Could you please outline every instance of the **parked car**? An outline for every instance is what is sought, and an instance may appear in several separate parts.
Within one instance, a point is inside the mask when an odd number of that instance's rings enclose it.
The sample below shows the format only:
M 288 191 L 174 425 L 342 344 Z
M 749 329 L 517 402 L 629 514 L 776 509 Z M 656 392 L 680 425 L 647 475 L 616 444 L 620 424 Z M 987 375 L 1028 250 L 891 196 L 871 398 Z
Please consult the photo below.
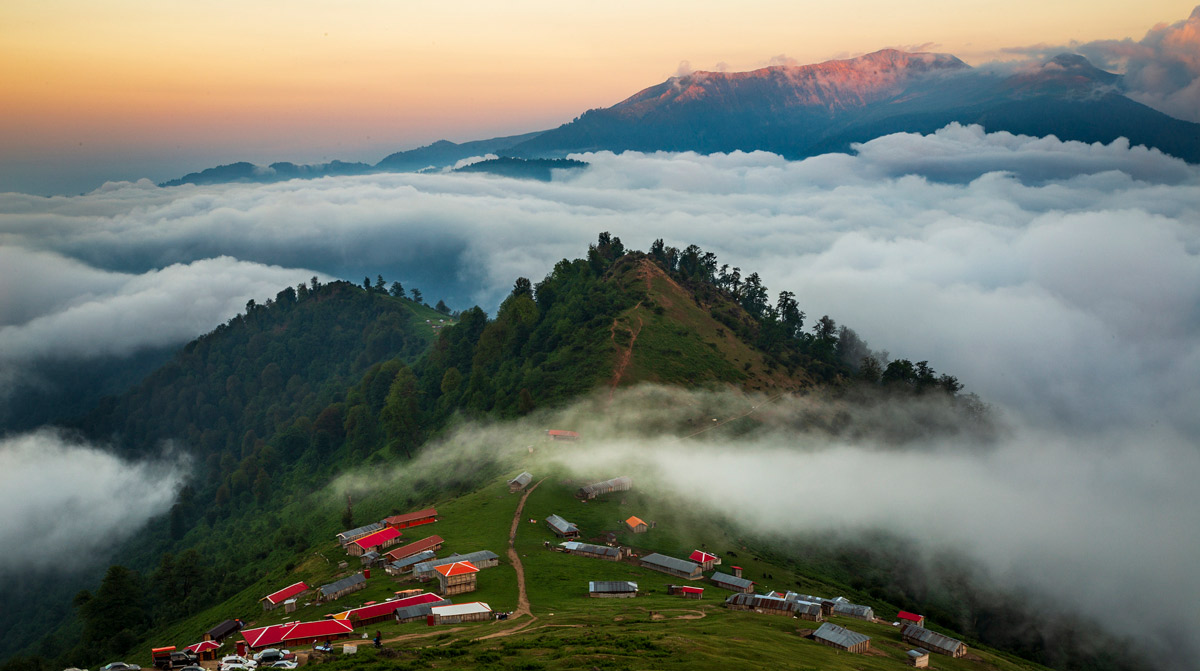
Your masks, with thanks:
M 140 671 L 141 667 L 135 664 L 130 664 L 123 662 L 114 662 L 101 667 L 100 671 Z
M 181 671 L 208 671 L 201 666 L 197 665 L 190 665 L 178 670 Z
M 271 668 L 288 669 L 295 669 L 298 665 L 297 661 L 291 660 L 278 660 L 280 661 L 273 662 L 270 666 Z
M 221 671 L 254 671 L 254 669 L 241 664 L 231 664 L 233 663 L 220 667 Z
M 289 650 L 283 649 L 268 648 L 254 655 L 254 660 L 260 665 L 265 665 L 287 659 L 292 655 Z
M 222 658 L 218 666 L 218 671 L 229 671 L 230 667 L 240 666 L 246 669 L 253 669 L 257 667 L 257 662 L 238 655 L 230 655 Z

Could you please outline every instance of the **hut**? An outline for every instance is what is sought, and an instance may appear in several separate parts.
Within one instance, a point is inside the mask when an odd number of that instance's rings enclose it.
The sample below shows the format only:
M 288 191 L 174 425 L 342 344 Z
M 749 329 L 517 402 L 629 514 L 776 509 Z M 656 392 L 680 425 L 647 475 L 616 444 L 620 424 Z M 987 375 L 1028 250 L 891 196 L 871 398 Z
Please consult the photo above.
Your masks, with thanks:
M 413 576 L 421 580 L 432 579 L 436 574 L 436 567 L 458 561 L 468 561 L 479 569 L 483 569 L 497 566 L 500 558 L 495 553 L 484 550 L 461 555 L 456 554 L 445 558 L 426 561 L 414 565 L 412 570 Z
M 435 567 L 439 582 L 439 593 L 446 596 L 475 591 L 477 584 L 477 575 L 480 570 L 468 561 L 458 561 L 449 564 L 445 564 Z
M 484 621 L 491 619 L 492 611 L 488 604 L 481 602 L 473 602 L 473 603 L 455 604 L 431 607 L 427 620 L 429 625 L 456 624 L 465 622 Z
M 395 562 L 408 557 L 429 551 L 434 552 L 440 550 L 444 541 L 439 535 L 434 535 L 397 548 L 385 553 L 387 560 L 391 562 Z
M 916 668 L 928 668 L 929 664 L 929 651 L 922 648 L 914 648 L 906 652 L 906 660 L 907 664 Z
M 635 516 L 632 516 L 624 521 L 625 526 L 632 532 L 636 534 L 648 531 L 649 527 L 646 522 Z
M 912 613 L 905 611 L 901 611 L 898 613 L 897 620 L 902 624 L 909 624 L 920 627 L 924 627 L 925 623 L 925 617 L 921 615 Z
M 209 640 L 205 640 L 186 647 L 185 650 L 196 655 L 197 659 L 201 661 L 212 661 L 216 659 L 216 651 L 220 648 L 220 644 L 215 641 Z
M 297 647 L 322 641 L 346 638 L 353 634 L 353 626 L 349 621 L 328 619 L 314 622 L 295 622 L 258 628 L 241 632 L 249 648 L 256 649 L 270 647 Z
M 702 570 L 707 571 L 712 570 L 717 565 L 721 565 L 721 559 L 714 555 L 700 550 L 696 550 L 689 556 L 689 560 L 701 564 Z
M 701 567 L 696 563 L 655 553 L 641 558 L 640 565 L 646 568 L 691 580 L 697 580 L 703 577 Z
M 272 610 L 288 600 L 301 594 L 308 592 L 310 589 L 305 583 L 301 581 L 279 590 L 260 599 L 260 602 L 264 611 L 268 611 Z
M 391 599 L 383 602 L 370 604 L 333 615 L 332 619 L 347 621 L 356 627 L 392 619 L 397 608 L 433 603 L 442 601 L 441 597 L 433 594 L 424 593 L 401 599 Z
M 366 576 L 362 573 L 358 573 L 318 588 L 318 602 L 325 602 L 335 600 L 353 592 L 359 591 L 367 586 Z
M 435 508 L 431 508 L 409 513 L 396 515 L 385 518 L 382 522 L 385 526 L 399 530 L 435 522 L 437 521 L 437 512 Z
M 958 640 L 922 627 L 909 624 L 902 626 L 901 635 L 903 641 L 920 647 L 929 651 L 957 658 L 967 655 L 967 646 Z
M 438 598 L 438 600 L 430 602 L 398 607 L 394 609 L 394 617 L 398 623 L 405 623 L 420 620 L 425 621 L 431 613 L 431 609 L 437 606 L 452 605 L 451 600 Z
M 575 442 L 579 440 L 580 434 L 577 432 L 569 430 L 547 430 L 547 435 L 550 440 L 556 442 L 560 441 L 571 442 Z
M 350 555 L 361 556 L 371 551 L 377 551 L 398 544 L 402 533 L 393 527 L 386 527 L 378 531 L 353 540 L 346 544 L 345 548 Z
M 385 570 L 391 575 L 402 575 L 411 572 L 416 564 L 428 561 L 435 559 L 435 553 L 431 551 L 425 551 L 388 564 Z
M 631 598 L 636 597 L 638 589 L 637 583 L 626 581 L 591 581 L 589 584 L 589 596 L 593 598 Z
M 667 589 L 668 595 L 680 595 L 685 598 L 696 599 L 702 599 L 704 588 L 688 586 L 669 585 Z
M 508 482 L 509 490 L 511 494 L 522 490 L 529 485 L 532 480 L 532 474 L 526 471 L 517 476 Z
M 815 641 L 821 644 L 841 650 L 853 653 L 866 653 L 869 649 L 871 637 L 828 622 L 821 625 L 812 636 Z
M 736 592 L 749 594 L 753 592 L 755 582 L 738 576 L 725 574 L 720 572 L 714 572 L 709 579 L 716 586 Z
M 552 514 L 547 517 L 545 521 L 548 527 L 560 538 L 579 538 L 580 532 L 577 526 L 568 522 L 563 518 L 556 514 Z
M 747 593 L 733 594 L 725 600 L 725 606 L 732 610 L 752 611 L 763 614 L 789 616 L 794 615 L 798 604 L 777 597 Z
M 839 602 L 834 604 L 832 611 L 834 615 L 853 618 L 866 621 L 873 621 L 875 617 L 872 607 L 850 603 Z
M 629 553 L 626 548 L 615 547 L 585 543 L 574 541 L 568 541 L 560 544 L 568 554 L 596 558 L 611 561 L 618 561 Z
M 617 491 L 629 491 L 632 487 L 632 479 L 627 476 L 622 476 L 613 479 L 584 486 L 577 491 L 576 496 L 584 500 L 590 500 L 602 495 Z
M 361 563 L 364 568 L 371 568 L 384 563 L 383 557 L 377 550 L 372 550 L 360 556 Z
M 244 623 L 239 619 L 228 619 L 215 626 L 206 632 L 204 640 L 220 642 L 229 635 L 240 630 Z
M 342 532 L 336 535 L 336 539 L 343 548 L 349 543 L 354 540 L 378 531 L 384 528 L 383 522 L 376 522 L 358 528 Z

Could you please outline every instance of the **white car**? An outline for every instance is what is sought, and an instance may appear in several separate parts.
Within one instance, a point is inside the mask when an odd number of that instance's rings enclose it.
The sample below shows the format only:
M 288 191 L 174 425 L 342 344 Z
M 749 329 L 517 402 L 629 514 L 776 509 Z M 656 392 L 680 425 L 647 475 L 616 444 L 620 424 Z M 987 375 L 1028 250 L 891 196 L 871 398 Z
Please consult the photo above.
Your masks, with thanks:
M 239 666 L 248 669 L 255 669 L 257 666 L 257 662 L 238 655 L 231 655 L 222 658 L 218 666 L 218 671 L 230 671 L 231 667 L 235 667 Z
M 297 668 L 298 664 L 297 662 L 290 660 L 281 660 L 275 662 L 270 665 L 270 668 L 289 669 L 293 669 Z

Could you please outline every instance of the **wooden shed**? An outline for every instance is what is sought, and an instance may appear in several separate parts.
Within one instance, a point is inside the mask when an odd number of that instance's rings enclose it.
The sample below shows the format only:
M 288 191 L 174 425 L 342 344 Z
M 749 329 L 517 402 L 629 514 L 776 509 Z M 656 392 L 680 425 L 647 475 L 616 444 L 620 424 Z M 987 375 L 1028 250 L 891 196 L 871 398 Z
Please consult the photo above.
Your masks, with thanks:
M 641 558 L 640 565 L 646 568 L 691 580 L 697 580 L 703 577 L 701 567 L 696 563 L 656 553 Z
M 508 482 L 509 490 L 511 494 L 522 490 L 529 485 L 532 480 L 532 474 L 528 472 L 523 472 Z
M 632 516 L 624 521 L 625 526 L 633 533 L 643 533 L 649 530 L 649 525 L 639 518 L 635 516 Z
M 716 586 L 736 592 L 748 594 L 753 592 L 755 583 L 751 580 L 740 577 L 719 572 L 714 572 L 709 579 Z
M 376 522 L 364 526 L 341 532 L 335 536 L 340 545 L 344 547 L 354 540 L 378 531 L 384 528 L 385 525 L 381 522 Z
M 612 547 L 604 545 L 599 545 L 574 541 L 568 541 L 560 544 L 568 554 L 601 559 L 611 561 L 618 561 L 628 555 L 628 549 L 621 547 Z
M 701 564 L 702 570 L 706 571 L 713 570 L 714 567 L 722 563 L 720 558 L 715 555 L 700 550 L 696 550 L 689 556 L 689 560 Z
M 638 589 L 637 583 L 626 581 L 591 581 L 589 584 L 589 596 L 593 598 L 631 598 L 636 597 Z
M 925 617 L 921 615 L 905 611 L 901 611 L 898 613 L 897 620 L 902 624 L 909 624 L 920 627 L 924 627 L 925 623 Z
M 556 514 L 551 514 L 546 518 L 545 522 L 555 535 L 561 538 L 577 538 L 580 534 L 578 527 Z
M 866 621 L 873 621 L 875 617 L 873 609 L 868 606 L 844 602 L 838 602 L 833 607 L 833 614 L 838 616 L 849 617 Z
M 186 647 L 185 650 L 196 655 L 200 661 L 211 661 L 215 660 L 217 651 L 220 647 L 220 644 L 212 640 L 206 640 Z
M 618 491 L 629 491 L 632 487 L 632 479 L 628 476 L 621 476 L 607 481 L 595 483 L 582 487 L 577 491 L 576 496 L 584 500 L 590 500 L 602 495 Z
M 210 640 L 220 642 L 229 635 L 240 630 L 244 623 L 239 619 L 228 619 L 223 621 L 206 632 L 204 640 Z
M 368 584 L 364 573 L 358 573 L 318 588 L 318 601 L 325 602 L 338 599 L 348 594 L 364 589 Z
M 812 635 L 813 639 L 820 644 L 848 652 L 861 654 L 867 652 L 870 646 L 870 637 L 828 622 L 821 625 Z
M 915 648 L 906 652 L 906 660 L 907 664 L 916 668 L 928 668 L 929 664 L 929 651 L 922 648 Z
M 439 582 L 439 593 L 446 596 L 475 591 L 477 584 L 477 575 L 480 570 L 468 561 L 459 561 L 435 567 Z
M 909 624 L 902 626 L 901 637 L 905 642 L 929 651 L 957 658 L 967 655 L 967 646 L 958 640 L 922 627 Z
M 689 586 L 669 585 L 667 589 L 668 595 L 679 595 L 691 599 L 703 599 L 704 588 Z

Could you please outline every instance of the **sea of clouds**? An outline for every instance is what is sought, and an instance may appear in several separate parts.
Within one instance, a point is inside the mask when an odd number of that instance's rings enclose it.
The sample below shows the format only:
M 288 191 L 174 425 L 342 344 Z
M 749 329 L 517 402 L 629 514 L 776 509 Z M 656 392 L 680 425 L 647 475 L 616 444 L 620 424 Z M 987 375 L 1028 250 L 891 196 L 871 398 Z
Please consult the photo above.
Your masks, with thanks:
M 1188 573 L 1197 548 L 1200 498 L 1189 484 L 1200 472 L 1200 233 L 1200 168 L 1121 140 L 1104 146 L 1018 136 L 953 125 L 929 135 L 896 134 L 855 146 L 854 151 L 791 162 L 764 152 L 723 155 L 604 153 L 577 156 L 591 166 L 544 183 L 472 174 L 385 174 L 261 185 L 157 187 L 147 182 L 110 184 L 87 195 L 49 198 L 0 193 L 0 379 L 27 383 L 47 358 L 87 359 L 187 341 L 230 318 L 245 306 L 316 275 L 360 281 L 381 274 L 460 309 L 476 303 L 492 311 L 520 275 L 538 281 L 561 258 L 579 258 L 601 230 L 620 236 L 628 248 L 646 249 L 656 237 L 681 248 L 693 242 L 746 274 L 757 271 L 773 292 L 792 290 L 811 320 L 825 313 L 852 327 L 874 347 L 955 375 L 1016 428 L 988 457 L 956 456 L 948 445 L 940 462 L 902 453 L 879 458 L 872 446 L 832 444 L 788 468 L 827 480 L 852 471 L 887 497 L 901 496 L 894 484 L 940 473 L 923 495 L 927 509 L 950 515 L 930 542 L 969 545 L 980 527 L 993 530 L 973 552 L 999 574 L 1014 573 L 1085 611 L 1140 597 L 1146 614 L 1158 607 L 1180 622 L 1200 625 L 1170 585 L 1197 588 Z M 753 498 L 763 477 L 787 479 L 783 470 L 753 468 L 744 474 L 714 457 L 688 478 L 737 478 L 726 503 L 814 526 L 824 517 L 789 516 L 783 502 Z M 898 526 L 885 504 L 829 510 L 847 527 Z M 148 497 L 149 512 L 164 510 L 170 501 Z M 12 452 L 26 436 L 0 444 L 0 453 Z

